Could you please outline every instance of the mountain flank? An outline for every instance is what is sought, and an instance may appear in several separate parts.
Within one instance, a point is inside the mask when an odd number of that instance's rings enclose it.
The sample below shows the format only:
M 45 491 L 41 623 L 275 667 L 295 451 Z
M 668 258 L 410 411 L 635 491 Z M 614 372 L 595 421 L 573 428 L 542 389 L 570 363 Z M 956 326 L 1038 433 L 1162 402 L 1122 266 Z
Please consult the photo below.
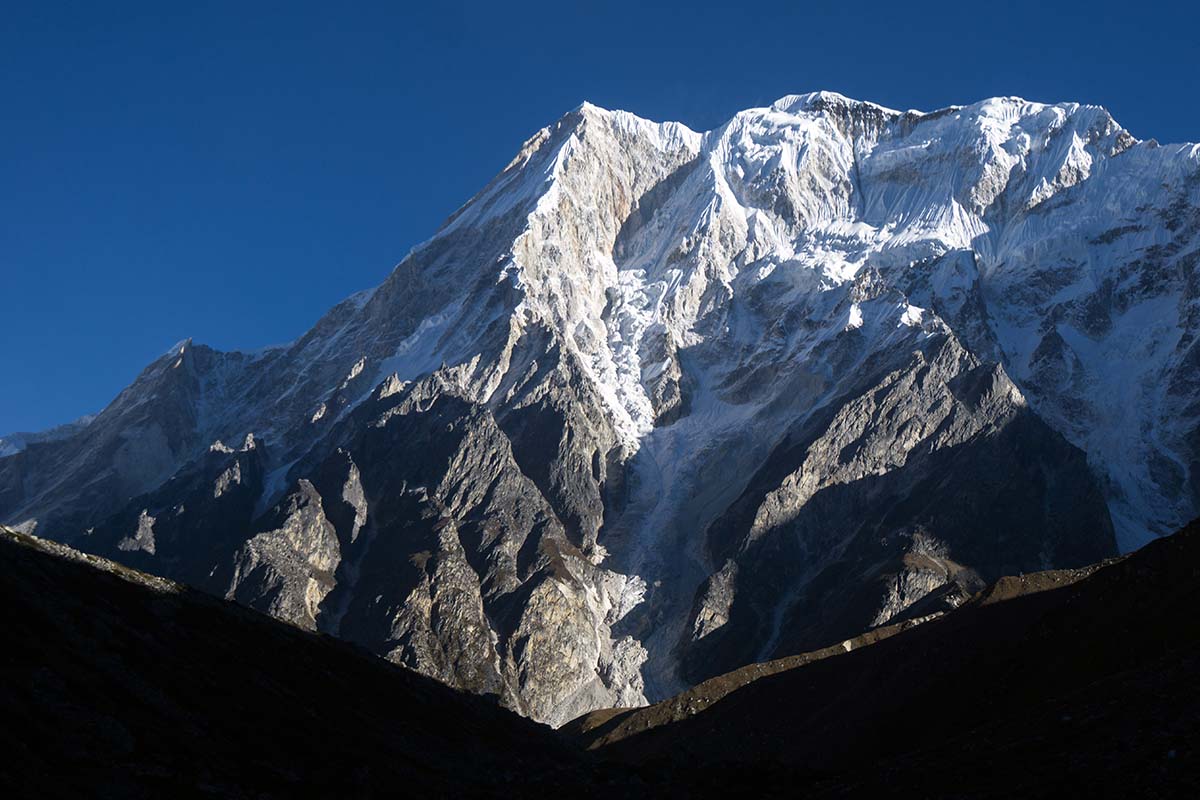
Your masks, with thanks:
M 773 790 L 793 781 L 812 785 L 806 796 L 859 796 L 879 793 L 944 797 L 1076 796 L 1093 790 L 1099 796 L 1195 796 L 1200 789 L 1200 620 L 1200 522 L 1155 542 L 1130 555 L 1080 569 L 1003 577 L 957 609 L 922 624 L 899 623 L 809 654 L 749 666 L 709 680 L 671 699 L 644 708 L 592 712 L 562 728 L 611 763 L 678 774 L 699 763 L 729 775 L 753 775 L 750 784 Z

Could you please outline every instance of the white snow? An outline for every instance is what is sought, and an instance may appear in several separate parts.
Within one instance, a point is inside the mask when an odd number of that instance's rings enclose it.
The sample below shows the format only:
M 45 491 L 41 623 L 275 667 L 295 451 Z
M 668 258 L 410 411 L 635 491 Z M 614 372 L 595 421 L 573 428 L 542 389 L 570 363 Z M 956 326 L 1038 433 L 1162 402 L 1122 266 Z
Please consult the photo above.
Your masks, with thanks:
M 922 323 L 925 309 L 909 304 L 902 305 L 903 311 L 898 326 L 916 327 L 920 327 Z
M 357 376 L 361 374 L 365 366 L 365 357 L 360 357 L 358 361 L 354 364 L 341 385 L 341 388 L 346 388 Z
M 462 308 L 464 303 L 460 300 L 438 313 L 428 317 L 420 323 L 416 330 L 401 342 L 391 356 L 380 363 L 371 382 L 373 387 L 392 376 L 402 381 L 411 379 L 438 368 L 444 360 L 438 346 L 442 336 L 448 332 L 452 321 Z

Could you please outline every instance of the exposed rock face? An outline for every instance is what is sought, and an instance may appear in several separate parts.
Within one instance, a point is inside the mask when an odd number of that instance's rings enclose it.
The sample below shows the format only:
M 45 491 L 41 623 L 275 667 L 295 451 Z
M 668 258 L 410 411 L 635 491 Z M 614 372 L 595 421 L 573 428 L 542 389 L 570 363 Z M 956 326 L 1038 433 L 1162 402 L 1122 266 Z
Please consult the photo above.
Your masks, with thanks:
M 236 599 L 307 627 L 336 634 L 458 686 L 499 695 L 508 706 L 554 724 L 594 707 L 637 704 L 751 659 L 827 644 L 967 595 L 980 578 L 1091 561 L 1172 530 L 1200 509 L 1200 277 L 1200 148 L 1136 142 L 1100 108 L 998 99 L 929 114 L 901 113 L 821 92 L 785 98 L 703 134 L 585 105 L 532 137 L 512 163 L 376 288 L 340 303 L 294 344 L 254 354 L 222 353 L 188 342 L 171 348 L 96 418 L 45 434 L 8 437 L 0 449 L 0 519 Z
M 454 690 L 330 638 L 319 637 L 175 583 L 0 526 L 0 600 L 5 610 L 4 657 L 0 662 L 0 706 L 8 723 L 0 733 L 0 785 L 9 797 L 174 797 L 204 794 L 236 800 L 278 800 L 295 796 L 370 797 L 394 795 L 398 789 L 430 797 L 495 797 L 510 793 L 515 785 L 538 794 L 598 797 L 620 775 L 603 775 L 550 730 L 474 696 Z
M 975 582 L 1055 565 L 1080 566 L 1112 554 L 1112 540 L 1095 532 L 1109 529 L 1102 496 L 1089 475 L 1084 456 L 1031 413 L 1021 393 L 998 366 L 981 364 L 949 334 L 927 337 L 891 367 L 880 364 L 862 384 L 782 442 L 766 460 L 739 499 L 709 528 L 707 545 L 713 562 L 723 567 L 699 589 L 684 660 L 686 679 L 693 683 L 748 663 L 824 646 L 833 630 L 859 631 L 885 623 L 931 593 L 960 578 Z M 1029 526 L 1043 532 L 1036 538 L 1026 536 Z M 963 576 L 965 563 L 977 576 Z
M 296 488 L 262 525 L 268 529 L 256 534 L 237 549 L 231 560 L 221 558 L 216 575 L 216 589 L 227 580 L 224 572 L 230 571 L 225 596 L 314 630 L 321 603 L 334 586 L 334 570 L 342 559 L 335 528 L 325 514 L 320 494 L 307 479 L 300 479 Z

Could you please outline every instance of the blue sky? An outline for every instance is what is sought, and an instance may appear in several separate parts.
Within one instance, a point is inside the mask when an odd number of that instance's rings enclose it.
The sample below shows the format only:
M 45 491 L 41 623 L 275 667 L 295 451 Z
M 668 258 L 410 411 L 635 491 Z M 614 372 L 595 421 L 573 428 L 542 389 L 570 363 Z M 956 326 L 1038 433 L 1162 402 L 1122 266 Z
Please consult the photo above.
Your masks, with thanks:
M 1195 84 L 1200 54 L 1200 13 L 1189 4 L 1039 3 L 888 2 L 753 3 L 748 11 L 729 3 L 464 3 L 451 0 L 422 7 L 398 3 L 54 3 L 8 5 L 0 24 L 0 330 L 0 433 L 43 428 L 100 409 L 171 343 L 190 336 L 219 348 L 254 348 L 295 338 L 341 297 L 378 283 L 402 257 L 506 163 L 527 136 L 584 100 L 657 119 L 678 119 L 700 130 L 715 127 L 741 108 L 765 104 L 786 93 L 828 89 L 894 107 L 929 109 L 999 95 L 1103 104 L 1137 137 L 1173 141 L 1200 140 L 1200 107 Z

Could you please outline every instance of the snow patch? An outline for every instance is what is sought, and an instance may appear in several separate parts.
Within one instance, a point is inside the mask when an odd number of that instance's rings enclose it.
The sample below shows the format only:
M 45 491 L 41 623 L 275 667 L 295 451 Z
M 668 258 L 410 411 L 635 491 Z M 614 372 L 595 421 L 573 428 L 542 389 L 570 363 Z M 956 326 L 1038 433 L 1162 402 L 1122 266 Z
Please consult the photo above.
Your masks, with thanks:
M 900 307 L 904 309 L 902 314 L 898 323 L 898 327 L 922 327 L 925 309 L 909 304 L 904 304 Z

